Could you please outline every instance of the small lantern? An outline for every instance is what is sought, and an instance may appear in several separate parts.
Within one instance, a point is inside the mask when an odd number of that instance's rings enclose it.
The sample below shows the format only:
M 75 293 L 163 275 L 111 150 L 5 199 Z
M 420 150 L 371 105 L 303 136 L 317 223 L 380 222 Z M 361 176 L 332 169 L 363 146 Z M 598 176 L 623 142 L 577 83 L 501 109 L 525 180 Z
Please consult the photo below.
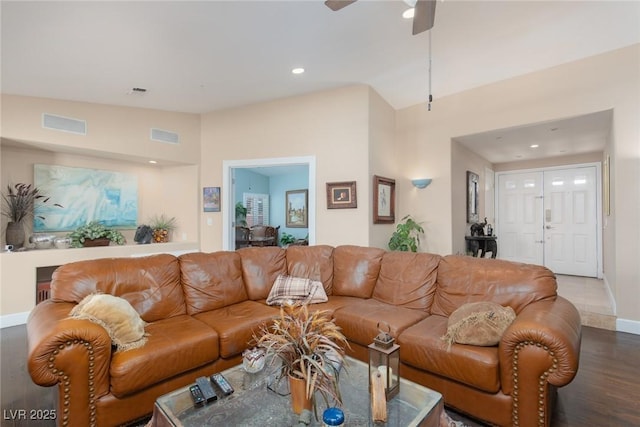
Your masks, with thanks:
M 400 346 L 394 343 L 394 339 L 389 333 L 391 328 L 387 324 L 387 332 L 382 331 L 378 323 L 378 329 L 380 333 L 374 338 L 374 342 L 368 346 L 369 352 L 369 381 L 371 389 L 371 379 L 374 374 L 380 373 L 385 385 L 385 393 L 387 402 L 399 393 L 399 352 Z

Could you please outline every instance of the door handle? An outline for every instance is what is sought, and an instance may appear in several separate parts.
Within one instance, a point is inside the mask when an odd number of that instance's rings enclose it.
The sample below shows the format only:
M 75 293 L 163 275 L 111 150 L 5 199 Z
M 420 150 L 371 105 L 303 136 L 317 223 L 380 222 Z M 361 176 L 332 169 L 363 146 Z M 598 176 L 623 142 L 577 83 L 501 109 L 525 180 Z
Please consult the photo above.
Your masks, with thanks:
M 554 229 L 556 228 L 548 225 L 544 228 L 549 229 Z

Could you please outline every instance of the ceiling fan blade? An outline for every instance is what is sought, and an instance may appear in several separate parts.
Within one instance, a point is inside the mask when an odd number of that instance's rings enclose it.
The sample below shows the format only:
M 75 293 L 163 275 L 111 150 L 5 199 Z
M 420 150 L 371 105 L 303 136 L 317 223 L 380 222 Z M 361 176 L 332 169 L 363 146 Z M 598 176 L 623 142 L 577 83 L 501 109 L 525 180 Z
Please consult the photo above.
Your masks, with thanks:
M 334 11 L 337 11 L 353 3 L 358 0 L 326 0 L 324 4 Z
M 413 23 L 413 35 L 429 30 L 433 27 L 434 23 L 435 16 L 436 0 L 418 0 L 415 7 Z

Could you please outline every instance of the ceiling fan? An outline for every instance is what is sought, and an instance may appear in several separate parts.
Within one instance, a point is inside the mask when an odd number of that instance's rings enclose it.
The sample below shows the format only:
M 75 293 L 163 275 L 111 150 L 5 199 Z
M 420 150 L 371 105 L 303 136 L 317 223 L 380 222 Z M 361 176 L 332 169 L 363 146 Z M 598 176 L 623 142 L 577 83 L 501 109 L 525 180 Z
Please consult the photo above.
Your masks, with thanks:
M 413 35 L 429 30 L 433 27 L 434 23 L 435 14 L 436 0 L 404 0 L 407 4 L 415 3 L 415 9 L 413 21 Z M 353 3 L 358 0 L 326 0 L 325 3 L 328 7 L 334 11 L 337 11 Z

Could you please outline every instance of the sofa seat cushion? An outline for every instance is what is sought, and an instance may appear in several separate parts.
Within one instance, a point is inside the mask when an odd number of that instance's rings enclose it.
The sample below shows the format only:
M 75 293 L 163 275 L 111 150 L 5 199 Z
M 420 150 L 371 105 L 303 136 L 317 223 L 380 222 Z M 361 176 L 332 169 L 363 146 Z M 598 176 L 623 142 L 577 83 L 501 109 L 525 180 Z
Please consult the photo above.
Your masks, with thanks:
M 397 341 L 400 346 L 400 357 L 402 362 L 422 370 L 448 378 L 489 393 L 496 393 L 500 390 L 498 347 L 484 347 L 468 345 L 454 344 L 448 349 L 447 343 L 441 339 L 446 332 L 448 319 L 442 316 L 432 315 L 402 331 Z
M 335 311 L 343 307 L 353 305 L 363 300 L 361 298 L 345 296 L 332 295 L 328 297 L 328 301 L 323 303 L 314 304 L 308 307 L 310 311 L 319 310 L 329 311 L 333 316 Z
M 187 315 L 180 315 L 148 324 L 146 330 L 148 334 L 146 343 L 143 347 L 113 354 L 110 367 L 111 383 L 111 392 L 117 397 L 123 397 L 174 376 L 214 361 L 219 357 L 218 333 L 207 325 Z
M 379 322 L 386 322 L 390 328 L 390 334 L 396 339 L 404 329 L 425 318 L 428 314 L 425 312 L 387 304 L 374 299 L 367 300 L 361 300 L 353 304 L 347 305 L 335 311 L 334 316 L 336 324 L 342 328 L 342 332 L 346 336 L 348 340 L 364 346 L 371 344 L 379 332 L 378 325 Z
M 272 307 L 253 301 L 248 300 L 222 308 L 198 314 L 194 317 L 215 329 L 218 333 L 220 345 L 220 356 L 224 358 L 229 358 L 242 353 L 248 347 L 254 332 L 258 332 L 258 328 L 263 322 L 267 322 L 278 316 L 279 312 L 279 307 Z

